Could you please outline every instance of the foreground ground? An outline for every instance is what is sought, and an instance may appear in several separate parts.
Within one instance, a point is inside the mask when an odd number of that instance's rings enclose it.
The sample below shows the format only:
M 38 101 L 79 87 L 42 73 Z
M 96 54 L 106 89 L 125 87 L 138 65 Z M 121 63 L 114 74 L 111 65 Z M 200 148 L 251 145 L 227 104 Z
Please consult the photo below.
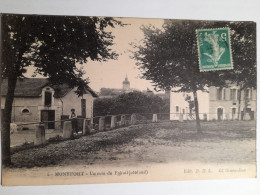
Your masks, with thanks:
M 4 167 L 2 171 L 2 185 L 42 185 L 65 184 L 81 184 L 92 183 L 154 181 L 177 180 L 206 179 L 214 179 L 256 177 L 256 134 L 255 121 L 223 121 L 221 122 L 201 122 L 203 134 L 197 134 L 194 122 L 168 122 L 145 124 L 140 124 L 104 132 L 99 132 L 95 134 L 88 136 L 79 137 L 75 139 L 48 144 L 44 146 L 13 152 L 11 157 L 13 164 L 11 167 Z
M 198 161 L 204 163 L 254 163 L 256 158 L 255 142 L 256 132 L 254 121 L 226 121 L 222 122 L 203 122 L 202 125 L 203 134 L 197 134 L 195 128 L 195 123 L 191 122 L 182 123 L 176 122 L 167 122 L 151 124 L 141 124 L 99 133 L 92 135 L 48 145 L 43 147 L 34 148 L 14 153 L 12 156 L 13 167 L 40 167 L 52 165 L 57 165 L 61 166 L 81 164 L 89 165 L 96 164 L 121 164 L 132 165 L 140 163 L 164 163 L 180 161 Z
M 19 146 L 27 143 L 33 143 L 35 140 L 35 130 L 30 129 L 30 130 L 17 131 L 17 132 L 11 134 L 10 139 L 11 143 L 11 147 Z M 45 138 L 48 139 L 60 135 L 58 136 L 62 136 L 62 131 L 58 130 L 47 129 L 45 132 Z

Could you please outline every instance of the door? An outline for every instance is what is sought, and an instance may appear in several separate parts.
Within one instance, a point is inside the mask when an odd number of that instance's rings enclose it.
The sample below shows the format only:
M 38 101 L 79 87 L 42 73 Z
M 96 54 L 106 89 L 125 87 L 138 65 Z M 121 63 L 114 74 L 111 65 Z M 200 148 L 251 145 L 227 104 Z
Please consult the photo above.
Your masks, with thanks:
M 254 111 L 251 110 L 251 108 L 246 108 L 246 113 L 250 114 L 249 115 L 250 120 L 254 120 Z
M 254 111 L 252 111 L 251 110 L 250 115 L 251 120 L 254 120 Z
M 235 120 L 236 116 L 236 108 L 232 108 L 232 120 Z
M 55 110 L 42 110 L 41 113 L 41 122 L 52 121 L 56 120 L 55 119 Z M 45 128 L 48 129 L 55 129 L 55 122 L 47 122 L 49 123 L 44 123 Z
M 223 120 L 223 108 L 218 108 L 217 111 L 218 120 Z
M 48 113 L 48 121 L 55 121 L 55 110 L 49 110 Z M 55 122 L 50 122 L 52 123 L 48 123 L 48 129 L 55 129 Z

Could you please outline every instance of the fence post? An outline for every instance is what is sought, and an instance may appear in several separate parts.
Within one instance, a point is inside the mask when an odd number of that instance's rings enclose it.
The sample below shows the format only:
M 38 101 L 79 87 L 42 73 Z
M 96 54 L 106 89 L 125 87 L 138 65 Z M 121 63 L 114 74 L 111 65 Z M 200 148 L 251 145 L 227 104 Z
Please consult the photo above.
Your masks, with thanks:
M 89 135 L 91 134 L 91 130 L 93 127 L 92 120 L 91 119 L 87 119 L 86 124 L 86 134 Z
M 45 129 L 44 124 L 40 123 L 42 124 L 36 125 L 36 132 L 35 137 L 36 135 L 35 144 L 36 145 L 40 145 L 44 143 L 45 143 Z
M 179 122 L 183 122 L 183 115 L 182 112 L 179 116 Z
M 71 121 L 64 121 L 63 132 L 63 138 L 71 138 L 73 134 Z
M 131 116 L 131 122 L 132 126 L 134 124 L 136 124 L 136 116 L 137 115 L 133 114 Z
M 129 116 L 125 115 L 125 125 L 129 125 L 129 122 L 128 117 Z
M 206 121 L 207 121 L 207 114 L 205 112 L 203 115 L 203 120 Z
M 124 126 L 125 124 L 125 115 L 121 115 L 121 123 L 120 121 L 121 126 Z
M 18 128 L 17 124 L 15 123 L 10 123 L 10 129 L 11 133 L 17 132 Z
M 153 114 L 152 122 L 157 122 L 158 121 L 157 114 Z
M 82 133 L 84 136 L 86 133 L 86 121 L 87 123 L 86 119 L 83 119 Z
M 89 135 L 91 130 L 91 123 L 90 125 L 91 121 L 90 119 L 84 119 L 83 122 L 83 135 Z
M 114 115 L 112 116 L 111 117 L 111 124 L 110 128 L 112 129 L 116 127 L 116 116 Z
M 103 116 L 99 118 L 99 131 L 101 131 L 105 130 L 105 117 Z

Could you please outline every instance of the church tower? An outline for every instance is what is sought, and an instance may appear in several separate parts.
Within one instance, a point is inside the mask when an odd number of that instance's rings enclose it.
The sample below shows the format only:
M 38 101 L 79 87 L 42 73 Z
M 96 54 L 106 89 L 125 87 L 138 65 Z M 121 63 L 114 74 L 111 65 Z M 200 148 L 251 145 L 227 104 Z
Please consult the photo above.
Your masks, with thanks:
M 130 82 L 129 82 L 126 74 L 125 80 L 123 82 L 123 90 L 125 91 L 129 91 L 130 89 Z

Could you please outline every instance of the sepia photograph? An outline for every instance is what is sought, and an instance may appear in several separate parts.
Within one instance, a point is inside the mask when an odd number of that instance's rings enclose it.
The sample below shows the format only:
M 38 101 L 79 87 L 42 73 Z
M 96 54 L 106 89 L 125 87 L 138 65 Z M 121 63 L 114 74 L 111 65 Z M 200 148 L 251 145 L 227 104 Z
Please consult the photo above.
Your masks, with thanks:
M 1 135 L 2 157 L 2 186 L 109 183 L 215 179 L 248 178 L 256 178 L 256 103 L 257 99 L 256 42 L 256 23 L 252 21 L 182 20 L 84 16 L 72 16 L 1 14 Z

